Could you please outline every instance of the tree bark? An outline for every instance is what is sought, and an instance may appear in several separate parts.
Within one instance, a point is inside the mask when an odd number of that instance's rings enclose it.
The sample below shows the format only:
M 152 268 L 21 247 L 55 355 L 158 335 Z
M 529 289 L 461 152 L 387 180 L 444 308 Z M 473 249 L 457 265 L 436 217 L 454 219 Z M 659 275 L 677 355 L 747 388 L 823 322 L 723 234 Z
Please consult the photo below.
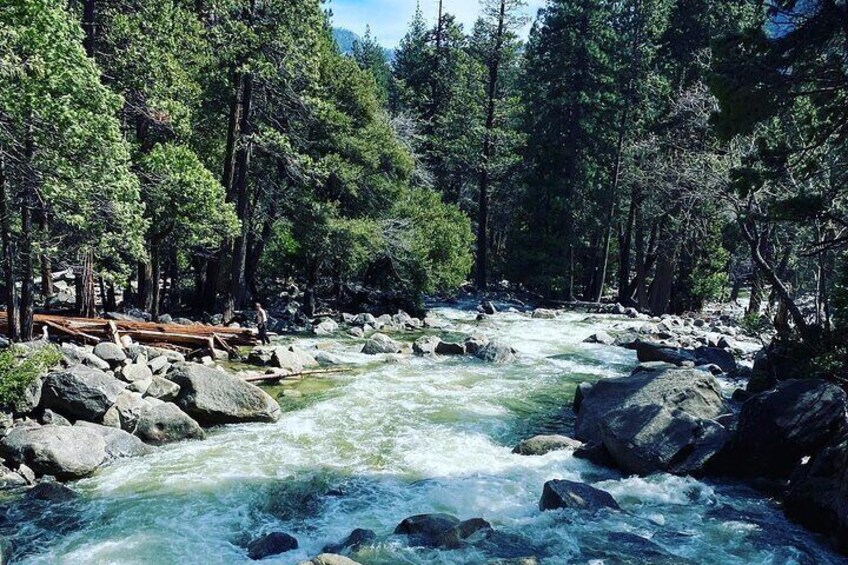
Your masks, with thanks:
M 251 125 L 250 120 L 253 82 L 252 75 L 246 74 L 244 78 L 244 89 L 240 125 L 239 129 L 242 140 L 238 148 L 236 164 L 237 172 L 235 183 L 237 217 L 241 223 L 241 230 L 234 243 L 231 271 L 230 290 L 225 309 L 224 320 L 231 320 L 236 309 L 243 307 L 246 296 L 245 271 L 247 244 L 249 229 L 249 202 L 248 177 L 251 153 L 251 143 L 246 139 L 251 133 Z
M 79 287 L 80 297 L 80 307 L 79 312 L 80 316 L 91 318 L 96 317 L 97 312 L 96 308 L 94 270 L 94 254 L 93 250 L 88 250 L 84 253 L 82 272 L 80 276 L 80 283 Z
M 94 58 L 96 50 L 96 0 L 84 0 L 83 13 L 83 28 L 85 35 L 83 44 L 87 55 L 91 58 Z
M 152 292 L 152 299 L 150 311 L 153 321 L 158 321 L 161 303 L 161 293 L 160 288 L 161 272 L 160 245 L 155 241 L 150 250 L 150 265 L 151 275 L 150 284 Z
M 49 306 L 49 302 L 53 297 L 55 292 L 52 277 L 52 262 L 50 256 L 46 250 L 40 254 L 41 280 L 41 291 L 45 306 Z M 45 246 L 49 235 L 49 226 L 47 213 L 42 204 L 39 210 L 38 221 Z
M 9 214 L 7 183 L 4 148 L 0 146 L 0 230 L 2 232 L 3 272 L 6 294 L 5 298 L 8 329 L 7 334 L 10 340 L 18 340 L 18 331 L 17 304 L 15 286 L 14 252 L 11 240 L 12 238 Z
M 486 290 L 487 286 L 488 238 L 490 163 L 494 150 L 492 135 L 494 129 L 498 80 L 501 60 L 505 27 L 506 7 L 506 0 L 500 0 L 499 15 L 494 47 L 488 66 L 486 117 L 481 168 L 480 169 L 478 205 L 477 255 L 476 260 L 476 288 L 481 291 Z
M 33 285 L 32 228 L 32 212 L 35 202 L 35 173 L 32 168 L 32 162 L 34 154 L 34 147 L 31 123 L 27 127 L 24 154 L 24 169 L 23 196 L 21 206 L 21 274 L 22 278 L 20 312 L 20 336 L 23 341 L 31 341 L 33 337 L 33 322 L 34 308 Z

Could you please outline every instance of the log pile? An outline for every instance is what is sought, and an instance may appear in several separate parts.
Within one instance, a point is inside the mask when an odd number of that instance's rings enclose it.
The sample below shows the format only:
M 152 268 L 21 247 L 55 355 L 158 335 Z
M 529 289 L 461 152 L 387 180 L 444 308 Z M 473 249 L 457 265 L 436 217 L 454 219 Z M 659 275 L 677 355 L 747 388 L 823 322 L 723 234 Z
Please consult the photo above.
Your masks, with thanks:
M 253 329 L 203 325 L 186 325 L 90 318 L 79 318 L 55 315 L 35 314 L 34 319 L 34 333 L 42 334 L 46 328 L 47 334 L 56 339 L 94 345 L 103 341 L 111 341 L 121 345 L 121 338 L 128 336 L 134 342 L 152 346 L 169 348 L 186 352 L 193 352 L 222 350 L 228 353 L 236 353 L 235 347 L 256 345 L 258 339 Z M 0 312 L 0 332 L 5 333 L 9 327 L 6 312 Z

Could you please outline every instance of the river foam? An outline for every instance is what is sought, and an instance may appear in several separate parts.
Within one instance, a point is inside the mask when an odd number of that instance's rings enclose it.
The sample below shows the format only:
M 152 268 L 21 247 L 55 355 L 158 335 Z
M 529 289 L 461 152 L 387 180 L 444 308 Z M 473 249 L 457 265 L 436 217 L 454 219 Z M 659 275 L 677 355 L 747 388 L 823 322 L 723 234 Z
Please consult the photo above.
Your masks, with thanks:
M 562 432 L 574 419 L 567 407 L 578 382 L 626 374 L 636 361 L 631 351 L 581 342 L 602 325 L 581 322 L 582 315 L 566 314 L 556 320 L 533 320 L 517 314 L 497 314 L 491 323 L 478 324 L 473 313 L 444 308 L 436 313 L 450 321 L 452 330 L 483 333 L 512 343 L 520 352 L 518 362 L 504 366 L 488 365 L 473 359 L 418 358 L 381 362 L 342 348 L 343 359 L 363 365 L 359 371 L 326 378 L 325 385 L 275 424 L 230 426 L 213 431 L 207 440 L 170 445 L 147 457 L 116 462 L 76 485 L 85 495 L 74 525 L 58 534 L 33 521 L 17 525 L 15 538 L 28 551 L 21 564 L 246 564 L 245 543 L 259 534 L 282 529 L 298 537 L 300 549 L 262 562 L 289 565 L 318 554 L 324 545 L 342 539 L 355 527 L 377 531 L 379 544 L 355 555 L 365 565 L 426 564 L 483 564 L 494 556 L 538 555 L 543 564 L 588 563 L 810 564 L 843 562 L 814 537 L 785 520 L 776 505 L 744 486 L 662 475 L 643 478 L 622 476 L 573 457 L 568 450 L 531 458 L 510 453 L 517 440 L 540 433 Z M 426 512 L 447 512 L 462 518 L 483 517 L 500 532 L 495 543 L 484 550 L 432 551 L 407 547 L 390 533 L 405 516 Z M 593 515 L 561 511 L 540 513 L 537 506 L 543 483 L 554 478 L 587 481 L 614 494 L 624 511 Z

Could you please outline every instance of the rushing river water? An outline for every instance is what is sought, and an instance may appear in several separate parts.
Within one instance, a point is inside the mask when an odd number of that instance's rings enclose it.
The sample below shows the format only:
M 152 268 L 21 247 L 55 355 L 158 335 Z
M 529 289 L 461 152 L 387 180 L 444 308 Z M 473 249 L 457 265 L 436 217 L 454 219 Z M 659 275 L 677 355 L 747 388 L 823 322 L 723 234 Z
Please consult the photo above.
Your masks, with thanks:
M 785 520 L 777 505 L 744 486 L 662 475 L 645 478 L 626 477 L 575 458 L 567 450 L 533 458 L 510 453 L 517 440 L 541 433 L 570 431 L 573 415 L 567 407 L 579 382 L 626 374 L 637 363 L 631 351 L 580 342 L 601 326 L 580 321 L 586 316 L 571 313 L 554 320 L 533 320 L 514 314 L 498 314 L 491 325 L 476 326 L 473 313 L 440 308 L 452 331 L 475 331 L 506 340 L 520 351 L 519 362 L 504 366 L 488 365 L 472 359 L 418 358 L 387 361 L 354 353 L 353 344 L 339 344 L 335 352 L 360 367 L 352 373 L 305 381 L 281 401 L 286 412 L 277 424 L 231 426 L 212 431 L 207 440 L 170 445 L 147 457 L 116 462 L 74 486 L 83 493 L 82 503 L 3 527 L 26 552 L 22 564 L 231 564 L 248 562 L 244 547 L 251 538 L 272 531 L 287 531 L 299 539 L 300 549 L 262 562 L 289 564 L 317 555 L 325 544 L 340 541 L 355 527 L 376 530 L 378 543 L 352 556 L 365 565 L 426 564 L 484 564 L 496 557 L 537 556 L 542 564 L 589 563 L 594 565 L 677 563 L 720 564 L 810 564 L 843 562 L 816 538 Z M 449 551 L 414 549 L 390 534 L 403 517 L 426 512 L 447 512 L 462 518 L 483 517 L 500 533 L 488 547 Z M 571 511 L 539 512 L 538 503 L 544 481 L 555 478 L 586 481 L 613 494 L 624 511 L 595 515 Z

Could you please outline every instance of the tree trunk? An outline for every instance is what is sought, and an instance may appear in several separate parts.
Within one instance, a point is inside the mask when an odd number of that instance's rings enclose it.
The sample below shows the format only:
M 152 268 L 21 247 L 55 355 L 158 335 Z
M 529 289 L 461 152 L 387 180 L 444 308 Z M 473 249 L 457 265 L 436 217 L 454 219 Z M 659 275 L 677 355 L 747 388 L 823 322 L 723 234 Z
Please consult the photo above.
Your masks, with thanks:
M 153 320 L 158 321 L 160 311 L 161 301 L 160 281 L 161 277 L 160 245 L 155 241 L 150 250 L 150 263 L 151 277 L 149 282 L 152 292 L 152 299 L 150 312 Z
M 158 285 L 153 276 L 152 259 L 138 262 L 138 302 L 137 306 L 146 312 L 151 312 L 154 300 L 154 287 Z
M 762 255 L 762 247 L 765 242 L 763 237 L 759 234 L 753 221 L 746 220 L 741 222 L 742 232 L 751 249 L 752 259 L 765 279 L 771 283 L 774 291 L 783 302 L 797 329 L 802 338 L 806 338 L 808 325 L 800 309 L 791 297 L 789 290 Z
M 244 87 L 240 126 L 240 134 L 243 139 L 238 148 L 236 164 L 237 170 L 237 176 L 235 181 L 236 203 L 237 215 L 241 223 L 241 230 L 234 243 L 231 269 L 230 290 L 224 314 L 224 320 L 231 320 L 236 308 L 242 308 L 246 297 L 245 268 L 247 245 L 247 240 L 249 229 L 249 199 L 248 180 L 251 152 L 251 145 L 246 138 L 251 134 L 251 127 L 250 120 L 252 96 L 252 75 L 246 74 L 244 78 Z
M 96 0 L 84 0 L 83 13 L 83 28 L 85 35 L 83 44 L 87 55 L 91 58 L 94 58 L 96 50 Z
M 652 315 L 659 316 L 667 312 L 671 299 L 675 262 L 674 253 L 670 251 L 659 254 L 656 273 L 651 289 L 650 298 L 650 311 Z
M 631 194 L 631 199 L 626 223 L 620 231 L 619 244 L 618 292 L 617 299 L 619 303 L 627 305 L 632 304 L 633 294 L 628 292 L 630 286 L 631 256 L 633 237 L 633 233 L 637 210 L 640 205 L 640 192 L 638 185 L 634 185 Z
M 181 306 L 181 290 L 180 277 L 179 258 L 176 246 L 172 244 L 169 249 L 169 259 L 168 263 L 169 267 L 168 278 L 170 282 L 170 290 L 168 298 L 170 312 L 175 312 L 179 310 Z
M 7 319 L 7 335 L 10 340 L 18 340 L 18 332 L 17 305 L 15 286 L 14 252 L 11 240 L 11 231 L 9 213 L 9 207 L 7 191 L 7 181 L 5 165 L 5 155 L 4 148 L 0 146 L 0 231 L 2 231 L 3 273 L 6 294 L 5 298 Z
M 91 318 L 96 317 L 97 311 L 96 309 L 94 271 L 94 255 L 93 250 L 86 250 L 84 257 L 82 270 L 79 287 L 80 296 L 79 305 L 80 303 L 79 316 Z
M 34 154 L 34 148 L 32 134 L 32 126 L 28 125 L 25 142 L 23 196 L 21 207 L 21 274 L 22 278 L 20 312 L 20 336 L 23 341 L 31 341 L 33 337 L 33 323 L 34 307 L 33 288 L 32 225 L 32 210 L 35 204 L 35 180 L 32 168 L 32 161 Z
M 490 177 L 489 168 L 494 149 L 492 137 L 495 122 L 496 100 L 498 80 L 505 28 L 506 0 L 501 0 L 494 48 L 488 66 L 486 118 L 479 186 L 476 273 L 476 288 L 481 291 L 486 290 L 487 285 L 489 198 L 489 191 Z
M 47 307 L 55 292 L 52 277 L 52 262 L 49 254 L 44 250 L 40 255 L 41 277 L 41 291 L 45 306 Z M 45 245 L 49 235 L 49 227 L 47 212 L 41 205 L 38 216 L 40 229 Z

